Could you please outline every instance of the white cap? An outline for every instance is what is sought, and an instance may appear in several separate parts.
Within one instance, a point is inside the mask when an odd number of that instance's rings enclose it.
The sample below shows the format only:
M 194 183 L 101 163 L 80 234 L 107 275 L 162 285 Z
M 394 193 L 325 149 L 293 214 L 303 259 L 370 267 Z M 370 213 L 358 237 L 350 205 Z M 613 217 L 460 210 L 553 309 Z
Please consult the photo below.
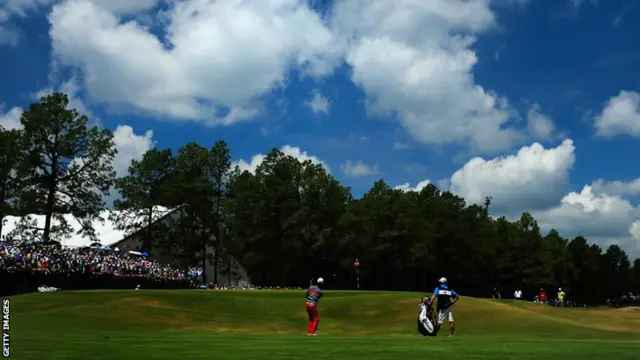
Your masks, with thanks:
M 323 284 L 324 281 L 322 277 L 320 277 L 317 279 L 317 283 L 319 284 Z
M 559 288 L 558 291 L 562 291 L 562 288 Z
M 441 277 L 439 280 L 440 283 L 442 284 L 447 283 L 447 279 L 445 277 Z

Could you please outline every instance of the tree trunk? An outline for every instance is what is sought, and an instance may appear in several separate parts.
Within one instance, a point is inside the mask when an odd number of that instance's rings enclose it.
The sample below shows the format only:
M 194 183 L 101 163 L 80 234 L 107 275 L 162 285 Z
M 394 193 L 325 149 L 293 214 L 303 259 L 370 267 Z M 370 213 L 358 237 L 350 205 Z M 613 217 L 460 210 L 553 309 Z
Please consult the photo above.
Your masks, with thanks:
M 188 260 L 191 265 L 197 263 L 197 260 L 201 260 L 202 272 L 202 283 L 207 284 L 208 277 L 206 271 L 206 252 L 203 248 L 203 255 L 201 259 L 197 259 L 197 251 L 191 251 L 188 255 Z M 189 234 L 191 241 L 195 241 L 196 237 L 201 235 L 196 234 L 198 233 L 197 226 L 191 215 L 187 215 L 189 219 L 185 221 L 185 214 L 181 214 L 181 219 L 182 227 L 188 221 L 189 225 L 187 231 Z M 189 246 L 190 249 L 196 249 Z
M 218 273 L 219 254 L 220 248 L 220 204 L 222 195 L 221 194 L 222 188 L 219 180 L 217 187 L 216 213 L 215 220 L 215 239 L 214 262 L 214 281 L 217 285 Z
M 214 281 L 217 285 L 218 277 L 218 273 L 219 253 L 219 240 L 218 242 L 219 236 L 218 238 L 219 232 L 218 227 L 216 227 L 216 235 L 214 251 Z
M 228 272 L 228 285 L 231 286 L 232 284 L 232 278 L 233 274 L 232 267 L 232 263 L 234 259 L 232 259 L 232 255 L 229 250 L 230 248 L 230 241 L 231 237 L 230 235 L 231 231 L 229 227 L 226 227 L 224 238 L 225 244 L 226 244 L 225 249 L 227 258 Z
M 56 181 L 57 175 L 57 161 L 52 161 L 52 169 L 50 179 L 48 192 L 45 213 L 45 222 L 42 241 L 46 243 L 50 241 L 50 230 L 54 204 L 55 204 Z
M 5 200 L 5 196 L 6 190 L 4 185 L 0 191 L 0 207 L 1 206 L 2 203 L 3 205 Z M 3 211 L 1 210 L 0 209 L 0 235 L 2 234 L 3 224 L 4 217 L 5 215 Z M 1 207 L 0 208 L 1 209 L 3 208 Z
M 145 239 L 143 242 L 143 250 L 147 252 L 151 251 L 152 236 L 153 214 L 153 207 L 148 208 L 147 225 L 147 229 Z
M 202 259 L 203 279 L 207 280 L 206 279 L 206 270 L 207 250 L 207 243 L 205 240 L 204 242 L 206 233 L 203 229 L 202 236 Z M 216 273 L 214 273 L 214 284 L 218 285 L 217 284 Z
M 207 230 L 208 228 L 206 219 L 202 219 L 201 223 L 199 225 L 201 226 L 199 235 L 201 248 L 202 248 L 202 255 L 201 259 L 202 263 L 203 274 L 206 274 L 207 260 L 207 249 L 208 241 L 207 236 L 210 236 Z M 214 272 L 214 279 L 213 284 L 217 285 L 217 283 Z
M 228 253 L 227 255 L 228 261 L 228 285 L 231 286 L 233 270 L 232 272 L 232 262 L 231 255 L 230 257 Z

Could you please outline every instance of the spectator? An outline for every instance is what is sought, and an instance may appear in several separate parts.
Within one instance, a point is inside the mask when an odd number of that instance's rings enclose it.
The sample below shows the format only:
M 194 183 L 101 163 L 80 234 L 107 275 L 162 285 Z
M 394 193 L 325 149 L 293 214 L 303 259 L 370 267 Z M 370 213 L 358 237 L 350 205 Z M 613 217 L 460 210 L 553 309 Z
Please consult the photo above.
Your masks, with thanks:
M 495 299 L 499 299 L 497 300 L 501 299 L 501 295 L 500 292 L 498 292 L 496 288 L 493 289 L 492 298 Z
M 522 297 L 522 291 L 518 289 L 514 291 L 514 299 L 516 300 L 520 300 Z
M 545 291 L 541 287 L 540 292 L 538 298 L 539 302 L 542 304 L 546 304 L 547 302 L 547 295 Z
M 566 293 L 565 295 L 565 292 L 561 289 L 563 288 L 559 288 L 558 290 L 557 297 L 558 302 L 560 307 L 564 307 L 565 303 L 564 302 Z

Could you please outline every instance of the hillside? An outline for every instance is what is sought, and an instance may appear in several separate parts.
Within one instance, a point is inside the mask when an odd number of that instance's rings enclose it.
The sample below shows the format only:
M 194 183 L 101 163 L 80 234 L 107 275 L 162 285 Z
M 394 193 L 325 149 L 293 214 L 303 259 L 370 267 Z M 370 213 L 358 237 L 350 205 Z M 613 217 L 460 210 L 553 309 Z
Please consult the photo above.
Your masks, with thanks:
M 89 330 L 106 332 L 127 330 L 140 331 L 275 334 L 304 334 L 306 318 L 302 291 L 87 291 L 80 292 L 36 293 L 12 298 L 12 326 L 17 337 L 22 332 L 32 335 L 60 332 L 80 334 Z M 462 298 L 455 308 L 457 331 L 459 336 L 570 338 L 640 338 L 640 311 L 607 309 L 562 309 L 521 302 L 466 298 Z M 388 292 L 354 292 L 328 291 L 320 306 L 321 321 L 319 331 L 323 335 L 415 335 L 415 319 L 419 294 Z

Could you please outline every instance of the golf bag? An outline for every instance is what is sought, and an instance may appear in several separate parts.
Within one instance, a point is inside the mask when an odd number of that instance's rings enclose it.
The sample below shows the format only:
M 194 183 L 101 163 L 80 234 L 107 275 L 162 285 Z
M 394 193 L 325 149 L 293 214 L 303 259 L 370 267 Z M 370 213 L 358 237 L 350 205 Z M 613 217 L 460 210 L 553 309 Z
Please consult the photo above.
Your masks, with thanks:
M 437 319 L 435 319 L 433 306 L 429 298 L 421 298 L 420 307 L 420 311 L 418 315 L 417 322 L 417 328 L 419 333 L 424 336 L 436 336 L 438 332 L 440 327 L 437 323 Z

